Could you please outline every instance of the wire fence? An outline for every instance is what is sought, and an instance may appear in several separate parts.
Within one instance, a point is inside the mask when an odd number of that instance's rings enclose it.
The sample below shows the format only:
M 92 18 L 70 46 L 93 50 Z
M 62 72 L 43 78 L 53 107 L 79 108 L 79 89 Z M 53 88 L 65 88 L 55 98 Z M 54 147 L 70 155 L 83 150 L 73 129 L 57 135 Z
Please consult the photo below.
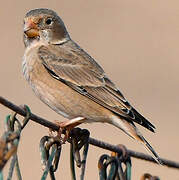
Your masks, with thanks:
M 91 145 L 108 150 L 113 153 L 110 155 L 105 154 L 101 156 L 98 162 L 99 178 L 101 180 L 131 180 L 131 157 L 132 157 L 148 161 L 153 163 L 157 163 L 152 157 L 146 154 L 127 149 L 125 146 L 121 145 L 116 146 L 90 137 L 89 131 L 85 129 L 75 128 L 70 132 L 68 140 L 70 144 L 70 163 L 72 179 L 75 180 L 77 179 L 75 171 L 75 166 L 80 167 L 80 171 L 81 171 L 79 179 L 84 180 L 86 160 L 88 152 L 89 145 Z M 17 153 L 18 145 L 20 140 L 20 136 L 21 132 L 29 121 L 31 120 L 55 131 L 59 131 L 59 127 L 55 124 L 32 113 L 28 107 L 28 106 L 21 107 L 16 105 L 4 98 L 0 96 L 0 103 L 10 109 L 14 111 L 12 114 L 7 116 L 5 120 L 5 131 L 0 139 L 0 180 L 3 180 L 3 169 L 9 159 L 11 159 L 11 161 L 7 179 L 11 180 L 15 169 L 18 180 L 22 180 Z M 40 142 L 40 148 L 43 170 L 41 180 L 45 180 L 49 172 L 50 179 L 55 180 L 55 172 L 58 168 L 58 164 L 60 159 L 61 151 L 63 143 L 58 137 L 44 136 Z M 179 163 L 162 158 L 161 159 L 164 166 L 166 166 L 179 169 Z M 150 175 L 149 173 L 142 175 L 141 180 L 149 179 L 156 180 L 160 177 Z M 17 113 L 21 115 L 25 118 L 20 122 L 16 117 Z

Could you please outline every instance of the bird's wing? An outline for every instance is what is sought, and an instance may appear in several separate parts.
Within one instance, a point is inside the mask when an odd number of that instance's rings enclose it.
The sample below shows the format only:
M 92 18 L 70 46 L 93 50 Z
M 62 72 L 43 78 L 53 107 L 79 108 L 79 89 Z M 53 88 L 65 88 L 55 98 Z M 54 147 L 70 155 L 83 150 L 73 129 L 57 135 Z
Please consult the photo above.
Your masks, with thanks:
M 155 127 L 147 120 L 134 109 L 127 101 L 121 93 L 105 74 L 103 70 L 90 56 L 77 46 L 75 48 L 77 49 L 71 48 L 59 48 L 58 46 L 51 45 L 47 46 L 41 46 L 38 51 L 38 55 L 42 62 L 45 67 L 52 76 L 57 79 L 61 81 L 72 88 L 79 93 L 89 98 L 104 107 L 110 110 L 121 117 L 122 117 L 129 121 L 133 121 L 143 126 L 153 132 Z

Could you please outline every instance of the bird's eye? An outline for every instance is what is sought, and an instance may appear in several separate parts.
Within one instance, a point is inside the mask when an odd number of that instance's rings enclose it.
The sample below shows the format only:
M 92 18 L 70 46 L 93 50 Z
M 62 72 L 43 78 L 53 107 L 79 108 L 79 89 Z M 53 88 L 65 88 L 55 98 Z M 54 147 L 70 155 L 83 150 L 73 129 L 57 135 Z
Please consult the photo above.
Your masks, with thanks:
M 49 18 L 44 22 L 48 25 L 50 25 L 52 23 L 52 19 L 50 18 Z

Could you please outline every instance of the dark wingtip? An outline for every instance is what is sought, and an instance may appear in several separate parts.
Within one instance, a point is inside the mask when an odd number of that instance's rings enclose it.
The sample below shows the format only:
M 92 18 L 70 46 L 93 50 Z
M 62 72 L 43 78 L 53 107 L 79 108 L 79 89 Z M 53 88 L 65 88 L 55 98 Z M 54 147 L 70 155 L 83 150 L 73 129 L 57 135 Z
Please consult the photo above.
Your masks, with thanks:
M 155 133 L 155 129 L 156 129 L 154 125 L 151 123 L 144 117 L 133 108 L 132 109 L 132 110 L 134 114 L 136 119 L 139 123 L 141 125 L 149 130 L 154 133 Z
M 155 131 L 153 127 L 149 127 L 148 125 L 148 129 L 152 132 L 155 133 Z

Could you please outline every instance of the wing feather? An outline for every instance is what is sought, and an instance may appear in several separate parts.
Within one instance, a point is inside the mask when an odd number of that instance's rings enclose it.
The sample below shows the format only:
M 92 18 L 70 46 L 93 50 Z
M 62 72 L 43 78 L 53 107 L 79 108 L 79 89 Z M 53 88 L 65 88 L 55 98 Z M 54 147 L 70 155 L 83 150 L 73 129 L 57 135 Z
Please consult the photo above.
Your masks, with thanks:
M 108 109 L 129 121 L 133 121 L 143 126 L 153 132 L 155 127 L 147 120 L 141 115 L 131 106 L 111 80 L 106 76 L 102 68 L 85 52 L 76 45 L 75 47 L 76 51 L 74 51 L 74 48 L 67 48 L 56 46 L 49 45 L 48 47 L 42 46 L 39 48 L 38 53 L 39 57 L 46 68 L 53 77 L 63 82 L 81 94 L 91 99 L 102 106 Z M 74 42 L 72 45 L 75 46 Z

